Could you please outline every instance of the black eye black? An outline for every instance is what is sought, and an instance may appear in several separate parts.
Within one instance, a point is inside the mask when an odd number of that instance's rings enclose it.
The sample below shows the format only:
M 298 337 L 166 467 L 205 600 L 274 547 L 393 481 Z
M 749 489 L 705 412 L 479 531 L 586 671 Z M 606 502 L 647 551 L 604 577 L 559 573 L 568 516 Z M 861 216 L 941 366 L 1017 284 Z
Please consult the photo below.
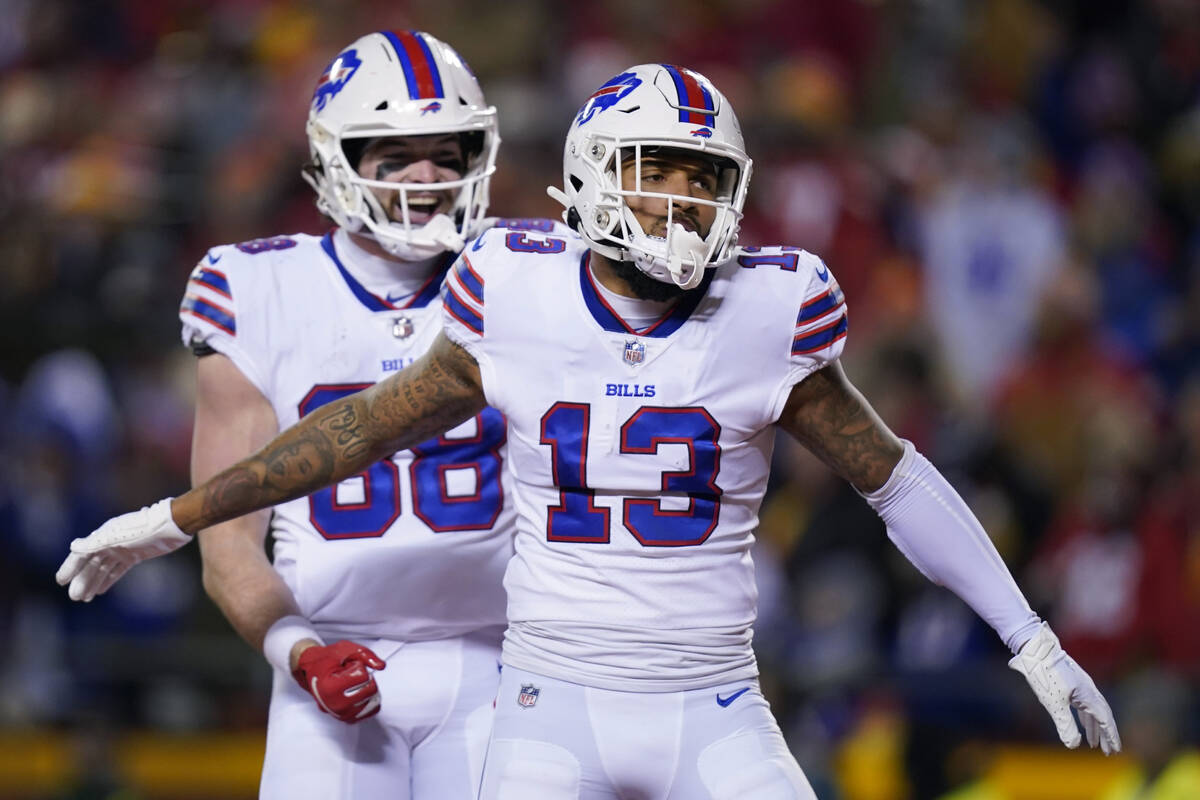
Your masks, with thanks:
M 376 172 L 376 179 L 381 180 L 386 176 L 392 173 L 404 169 L 410 162 L 403 160 L 386 160 L 381 162 L 377 165 Z

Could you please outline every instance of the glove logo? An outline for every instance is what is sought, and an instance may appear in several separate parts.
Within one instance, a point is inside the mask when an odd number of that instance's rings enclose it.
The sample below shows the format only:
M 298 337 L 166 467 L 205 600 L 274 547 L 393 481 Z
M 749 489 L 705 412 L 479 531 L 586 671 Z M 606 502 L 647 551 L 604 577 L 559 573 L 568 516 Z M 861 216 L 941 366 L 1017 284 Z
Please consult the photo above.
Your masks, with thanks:
M 377 714 L 381 706 L 378 686 L 370 671 L 385 668 L 386 663 L 368 648 L 348 640 L 342 640 L 330 645 L 310 646 L 301 653 L 292 674 L 301 687 L 311 695 L 322 710 L 343 722 L 352 724 Z

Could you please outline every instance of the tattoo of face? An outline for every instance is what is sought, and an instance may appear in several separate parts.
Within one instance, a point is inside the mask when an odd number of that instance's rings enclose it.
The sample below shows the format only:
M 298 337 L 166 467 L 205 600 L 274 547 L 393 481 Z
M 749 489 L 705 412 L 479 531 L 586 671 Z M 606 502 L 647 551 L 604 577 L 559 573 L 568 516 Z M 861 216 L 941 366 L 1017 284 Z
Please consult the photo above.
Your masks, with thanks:
M 202 510 L 206 518 L 221 520 L 240 515 L 242 507 L 258 508 L 292 499 L 332 481 L 339 462 L 336 436 L 347 436 L 343 430 L 332 439 L 322 429 L 304 430 L 298 427 L 290 430 L 269 444 L 256 456 L 232 467 L 211 480 L 203 499 Z M 360 452 L 367 446 L 360 439 L 351 439 L 340 449 L 344 452 Z M 345 425 L 344 415 L 338 416 L 335 408 L 332 415 L 328 411 L 322 416 L 331 417 L 330 428 L 337 424 Z
M 226 518 L 225 509 L 253 502 L 257 497 L 260 480 L 253 470 L 237 464 L 211 479 L 203 496 L 201 510 L 204 519 L 218 521 Z

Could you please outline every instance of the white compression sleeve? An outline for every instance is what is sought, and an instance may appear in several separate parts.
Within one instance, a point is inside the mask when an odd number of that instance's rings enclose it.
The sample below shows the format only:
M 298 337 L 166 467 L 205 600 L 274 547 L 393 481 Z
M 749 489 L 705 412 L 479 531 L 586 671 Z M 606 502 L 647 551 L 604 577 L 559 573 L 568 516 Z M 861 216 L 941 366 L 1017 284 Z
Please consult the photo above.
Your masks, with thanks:
M 1041 621 L 1033 611 L 975 515 L 945 478 L 910 442 L 905 441 L 903 454 L 888 480 L 880 489 L 862 495 L 886 523 L 889 539 L 930 580 L 951 590 L 992 626 L 1014 654 L 1036 633 Z

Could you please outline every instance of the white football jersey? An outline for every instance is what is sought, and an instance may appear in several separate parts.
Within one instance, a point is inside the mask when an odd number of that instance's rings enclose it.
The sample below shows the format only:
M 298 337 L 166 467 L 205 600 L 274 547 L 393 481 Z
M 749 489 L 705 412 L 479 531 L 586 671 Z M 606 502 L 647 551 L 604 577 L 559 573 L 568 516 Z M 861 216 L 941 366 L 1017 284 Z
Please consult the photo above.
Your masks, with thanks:
M 494 229 L 467 246 L 442 287 L 447 334 L 477 358 L 489 402 L 508 417 L 509 468 L 519 517 L 515 556 L 506 573 L 510 624 L 503 647 L 505 664 L 585 685 L 629 691 L 682 691 L 752 677 L 757 671 L 751 646 L 756 594 L 750 550 L 770 465 L 775 427 L 792 385 L 841 354 L 848 322 L 842 292 L 821 259 L 795 248 L 748 248 L 709 272 L 701 286 L 640 335 L 631 331 L 606 302 L 588 267 L 589 251 L 579 238 Z
M 335 486 L 273 509 L 274 565 L 293 592 L 303 614 L 327 636 L 391 638 L 408 641 L 441 639 L 505 623 L 502 574 L 512 551 L 513 526 L 507 474 L 502 465 L 506 433 L 502 415 L 490 408 L 440 438 L 404 451 Z M 185 343 L 201 342 L 226 355 L 272 404 L 282 430 L 322 405 L 363 388 L 407 366 L 426 351 L 441 329 L 439 287 L 454 254 L 448 254 L 424 286 L 406 298 L 372 293 L 347 270 L 345 259 L 350 250 L 343 231 L 323 236 L 284 236 L 213 248 L 191 274 L 180 312 Z

